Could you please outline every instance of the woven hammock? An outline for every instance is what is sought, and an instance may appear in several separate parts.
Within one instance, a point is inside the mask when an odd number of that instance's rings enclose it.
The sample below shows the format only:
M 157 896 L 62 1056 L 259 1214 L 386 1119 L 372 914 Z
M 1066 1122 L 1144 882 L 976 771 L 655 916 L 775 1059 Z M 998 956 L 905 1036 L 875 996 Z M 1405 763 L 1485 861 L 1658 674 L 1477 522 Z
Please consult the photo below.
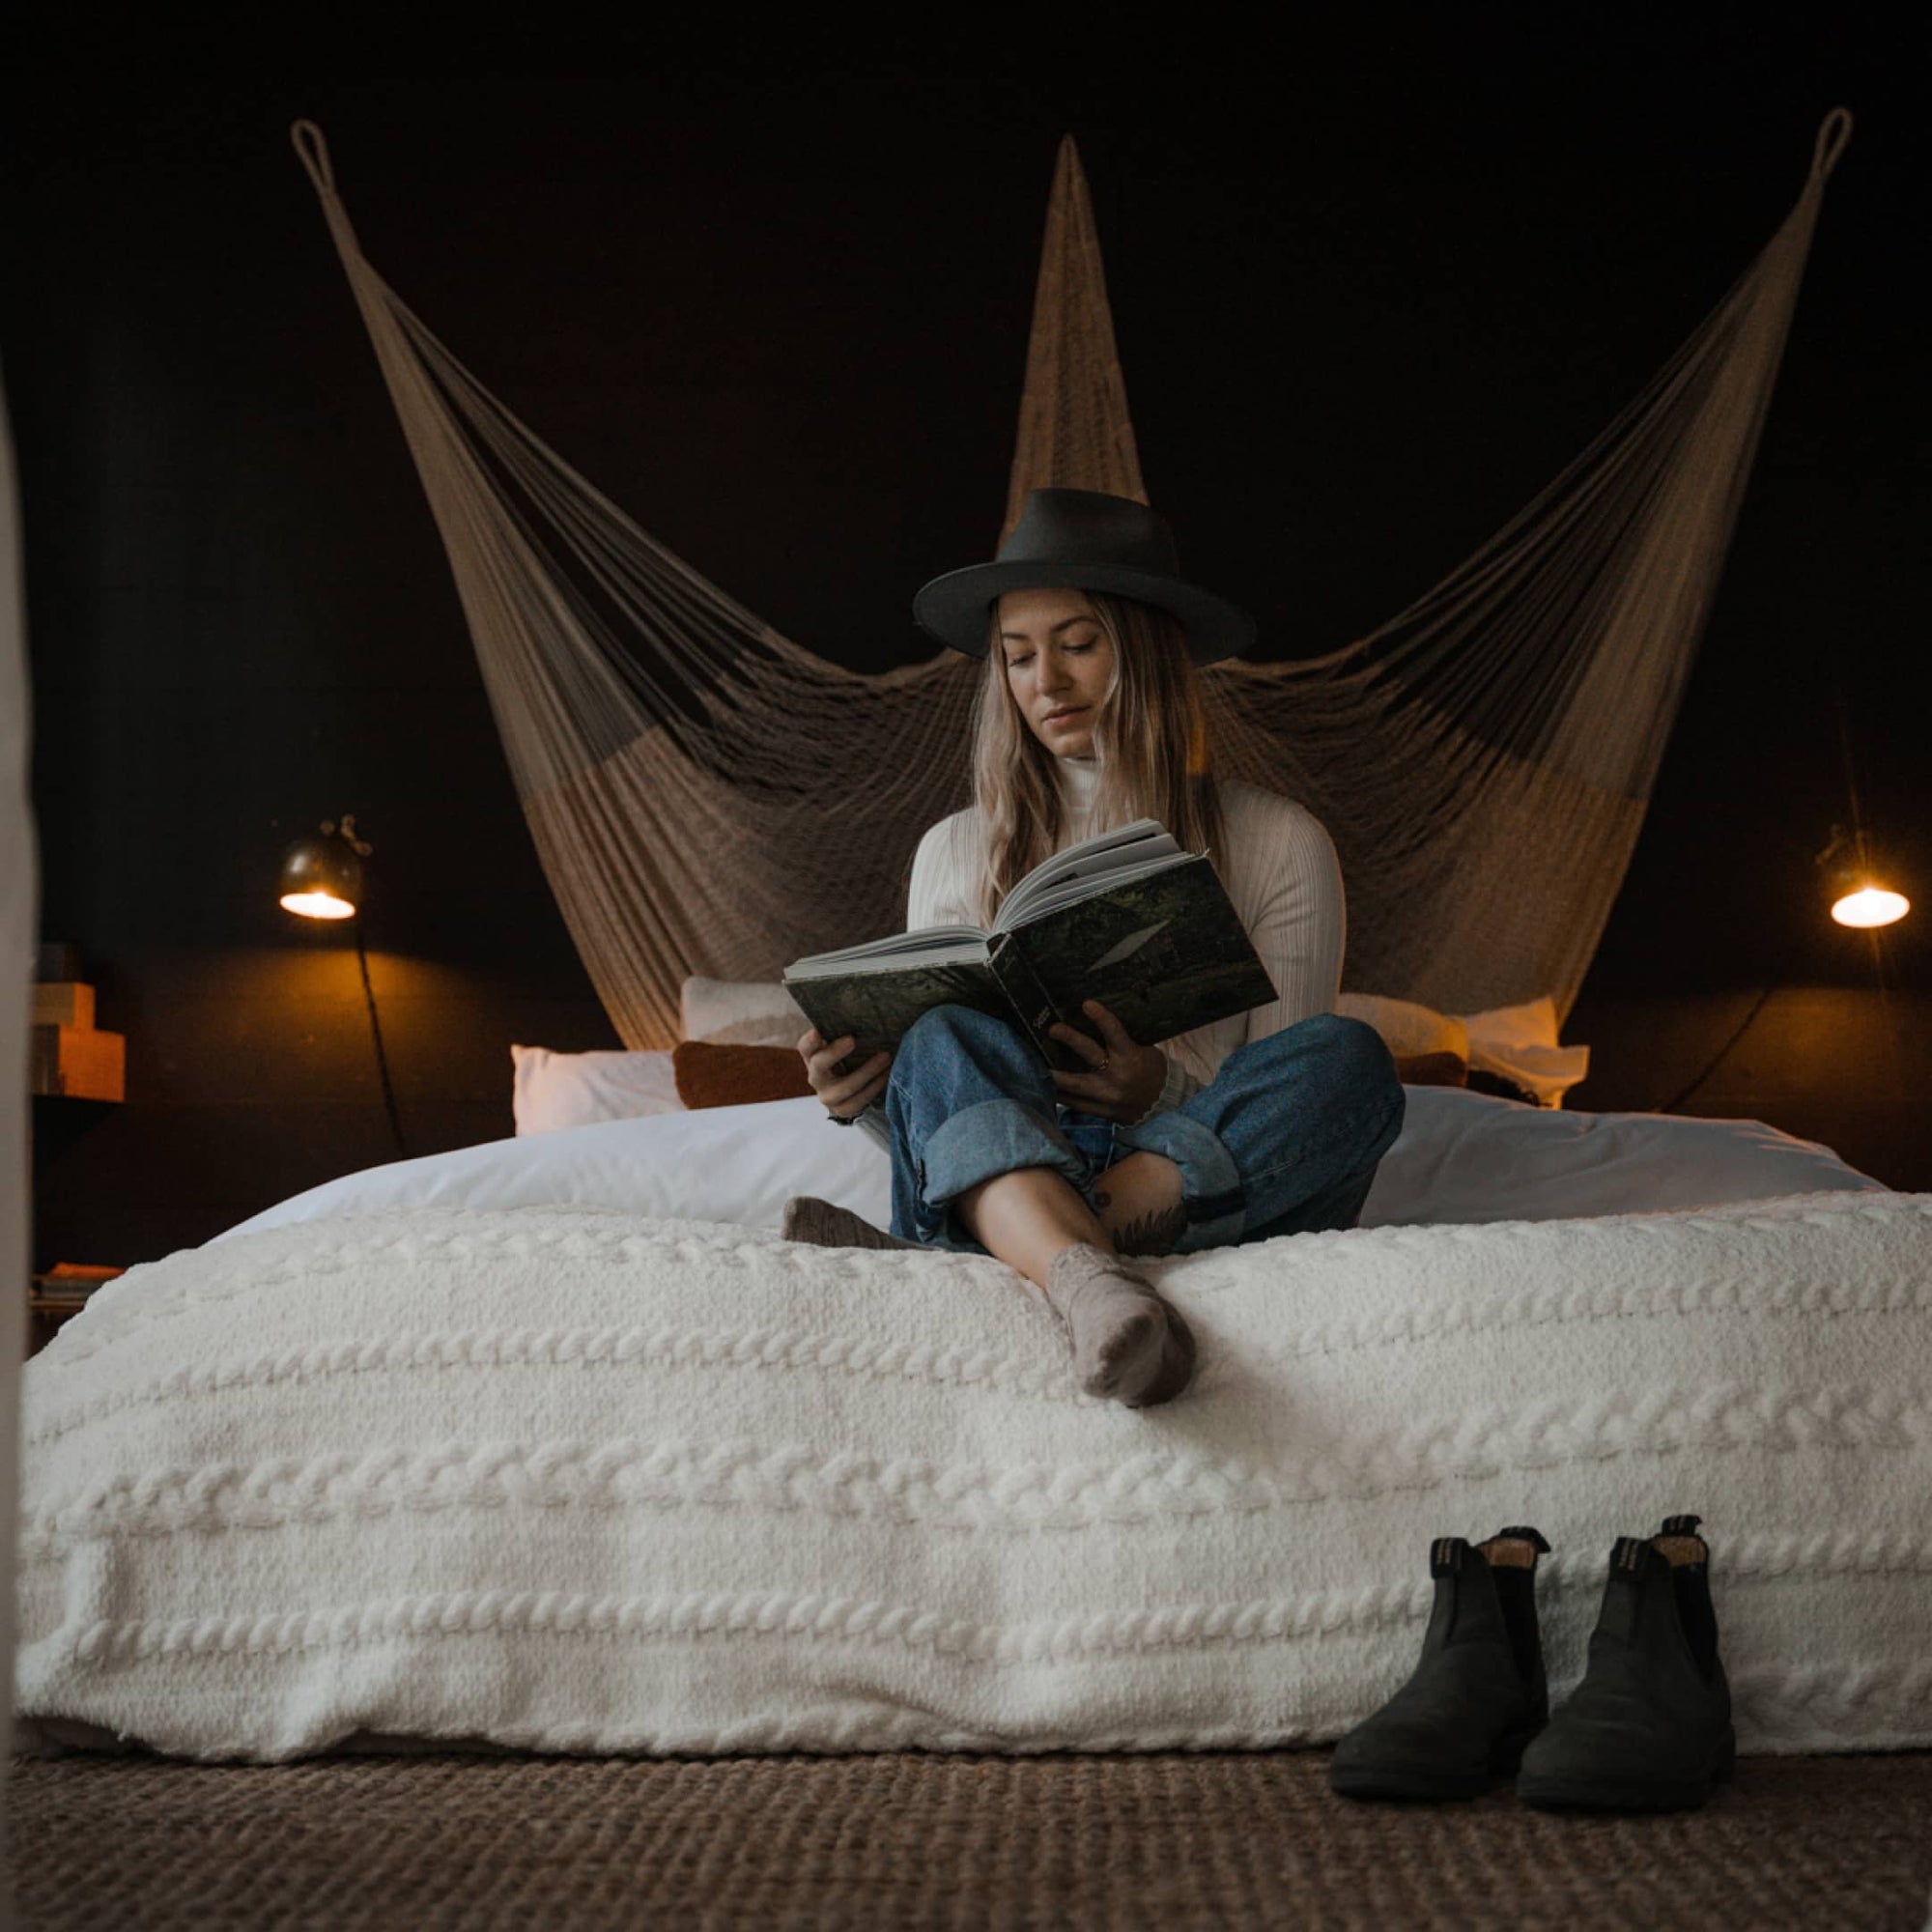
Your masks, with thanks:
M 683 979 L 774 980 L 792 958 L 900 930 L 913 848 L 928 825 L 971 801 L 970 725 L 984 665 L 950 650 L 876 676 L 847 671 L 782 638 L 657 542 L 496 400 L 415 316 L 361 254 L 319 127 L 298 120 L 291 135 L 316 188 L 441 533 L 528 826 L 576 947 L 622 1040 L 638 1050 L 675 1043 Z M 1530 504 L 1450 576 L 1375 632 L 1323 657 L 1273 665 L 1232 659 L 1202 671 L 1216 772 L 1300 800 L 1334 837 L 1350 894 L 1345 986 L 1464 1013 L 1549 994 L 1567 1017 L 1627 868 L 1727 549 L 1780 360 L 1826 180 L 1849 138 L 1853 117 L 1840 107 L 1825 118 L 1799 200 L 1755 260 L 1647 386 Z M 1006 527 L 1035 486 L 1083 486 L 1146 500 L 1089 195 L 1071 138 L 1062 142 L 1047 217 Z

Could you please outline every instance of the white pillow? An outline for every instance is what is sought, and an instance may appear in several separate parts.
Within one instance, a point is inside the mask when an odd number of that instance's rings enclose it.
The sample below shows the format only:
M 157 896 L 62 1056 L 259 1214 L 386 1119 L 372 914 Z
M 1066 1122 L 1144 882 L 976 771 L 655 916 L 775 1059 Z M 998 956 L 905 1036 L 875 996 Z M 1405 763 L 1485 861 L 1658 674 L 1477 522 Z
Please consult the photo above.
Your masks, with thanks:
M 512 1045 L 514 1131 L 521 1137 L 617 1120 L 687 1111 L 676 1088 L 670 1051 L 614 1051 L 560 1053 L 547 1048 Z M 794 1048 L 810 1023 L 778 982 L 736 982 L 692 977 L 683 983 L 681 1003 L 685 1039 Z
M 1561 1107 L 1565 1093 L 1588 1075 L 1589 1048 L 1583 1045 L 1560 1046 L 1554 1002 L 1548 994 L 1522 1004 L 1463 1016 L 1442 1014 L 1417 1003 L 1368 994 L 1343 993 L 1334 1009 L 1341 1015 L 1362 1019 L 1375 1027 L 1394 1055 L 1412 1056 L 1443 1051 L 1458 1053 L 1471 1067 L 1501 1074 L 1534 1095 L 1542 1107 Z
M 683 1038 L 738 1043 L 793 1045 L 811 1024 L 779 981 L 725 981 L 696 976 L 685 979 L 680 991 Z
M 774 1046 L 794 1049 L 810 1023 L 803 1015 L 795 1013 L 746 1018 L 725 1025 L 698 1037 L 709 1043 Z
M 556 1131 L 610 1121 L 686 1111 L 674 1082 L 671 1054 L 668 1051 L 598 1051 L 564 1053 L 513 1043 L 513 1118 L 517 1136 Z

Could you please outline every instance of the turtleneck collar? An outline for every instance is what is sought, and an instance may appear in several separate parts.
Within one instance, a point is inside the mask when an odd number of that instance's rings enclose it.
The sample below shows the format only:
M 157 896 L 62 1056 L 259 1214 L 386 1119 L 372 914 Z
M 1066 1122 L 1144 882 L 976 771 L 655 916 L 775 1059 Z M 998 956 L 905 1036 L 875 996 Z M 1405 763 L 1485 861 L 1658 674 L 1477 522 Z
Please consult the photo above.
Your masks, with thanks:
M 1094 758 L 1078 759 L 1054 754 L 1062 779 L 1064 796 L 1076 808 L 1084 809 L 1092 805 L 1099 784 L 1099 762 Z

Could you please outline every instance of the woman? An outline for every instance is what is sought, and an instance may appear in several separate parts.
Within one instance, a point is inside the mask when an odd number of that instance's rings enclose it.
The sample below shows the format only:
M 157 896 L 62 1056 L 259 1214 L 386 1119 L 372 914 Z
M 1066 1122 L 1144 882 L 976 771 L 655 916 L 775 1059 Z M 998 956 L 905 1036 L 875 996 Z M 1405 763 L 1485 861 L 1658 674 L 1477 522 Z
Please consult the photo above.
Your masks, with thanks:
M 1180 579 L 1167 524 L 1147 506 L 1097 492 L 1037 490 L 996 562 L 944 575 L 920 591 L 914 612 L 931 636 L 988 664 L 974 750 L 977 804 L 928 829 L 913 862 L 906 929 L 957 922 L 987 927 L 1007 892 L 1039 862 L 1076 840 L 1144 816 L 1160 820 L 1184 849 L 1207 851 L 1278 993 L 1277 1001 L 1157 1044 L 1135 1042 L 1098 1002 L 1086 1002 L 1087 1028 L 1053 1029 L 1086 1062 L 1083 1071 L 1055 1071 L 1015 1025 L 954 1004 L 928 1010 L 889 1053 L 840 1070 L 853 1039 L 800 1039 L 810 1086 L 836 1121 L 864 1125 L 892 1152 L 893 1236 L 810 1196 L 787 1204 L 785 1235 L 835 1245 L 926 1246 L 995 1255 L 1036 1285 L 1069 1326 L 1076 1375 L 1087 1392 L 1141 1407 L 1173 1399 L 1190 1380 L 1195 1350 L 1186 1322 L 1128 1260 L 1355 1225 L 1378 1162 L 1401 1129 L 1405 1100 L 1389 1051 L 1370 1026 L 1335 1015 L 1345 938 L 1344 891 L 1332 840 L 1304 807 L 1256 787 L 1212 777 L 1195 667 L 1245 649 L 1254 632 L 1245 612 Z

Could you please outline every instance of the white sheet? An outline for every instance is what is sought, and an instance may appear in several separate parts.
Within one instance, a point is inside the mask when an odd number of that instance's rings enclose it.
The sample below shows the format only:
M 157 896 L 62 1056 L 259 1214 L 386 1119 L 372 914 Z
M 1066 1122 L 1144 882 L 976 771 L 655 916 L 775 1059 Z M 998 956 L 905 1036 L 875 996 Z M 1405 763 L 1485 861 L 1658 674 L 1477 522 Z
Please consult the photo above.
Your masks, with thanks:
M 1578 1675 L 1612 1538 L 1684 1510 L 1703 1516 L 1744 1749 L 1851 1749 L 1931 1745 L 1932 1195 L 1817 1195 L 1699 1213 L 1305 1235 L 1150 1264 L 1202 1340 L 1196 1390 L 1144 1414 L 1080 1396 L 1058 1323 L 1003 1264 L 972 1256 L 819 1249 L 746 1229 L 573 1209 L 414 1208 L 266 1230 L 136 1269 L 110 1286 L 25 1371 L 18 1700 L 33 1732 L 134 1739 L 185 1754 L 281 1759 L 372 1733 L 583 1751 L 1251 1747 L 1332 1738 L 1384 1698 L 1411 1666 L 1429 1600 L 1429 1540 L 1533 1521 L 1556 1546 L 1539 1591 L 1556 1691 Z
M 1404 1132 L 1381 1165 L 1363 1210 L 1363 1227 L 1534 1220 L 1700 1208 L 1815 1192 L 1886 1192 L 1884 1184 L 1849 1166 L 1833 1150 L 1752 1120 L 1716 1120 L 1649 1113 L 1590 1113 L 1534 1107 L 1452 1088 L 1409 1088 Z
M 493 1207 L 575 1204 L 777 1229 L 787 1197 L 810 1193 L 852 1208 L 883 1227 L 890 1222 L 890 1169 L 887 1154 L 864 1131 L 831 1124 L 815 1096 L 661 1115 L 497 1142 L 380 1167 L 325 1183 L 250 1218 L 232 1234 L 354 1211 L 420 1205 Z M 1531 1107 L 1456 1089 L 1407 1088 L 1404 1132 L 1381 1164 L 1364 1209 L 1363 1227 L 1565 1217 L 1699 1207 L 1816 1191 L 1883 1191 L 1826 1149 L 1757 1122 L 1636 1114 L 1587 1114 Z

